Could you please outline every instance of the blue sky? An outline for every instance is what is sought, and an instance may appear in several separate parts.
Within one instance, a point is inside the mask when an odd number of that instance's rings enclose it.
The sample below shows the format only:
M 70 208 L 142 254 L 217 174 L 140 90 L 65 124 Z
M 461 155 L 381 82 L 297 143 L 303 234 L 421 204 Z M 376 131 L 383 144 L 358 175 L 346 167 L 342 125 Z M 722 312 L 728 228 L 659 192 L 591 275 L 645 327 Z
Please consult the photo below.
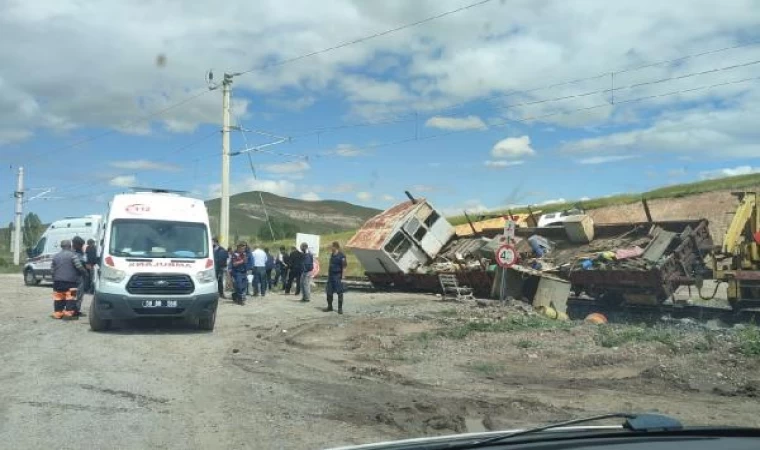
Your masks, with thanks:
M 259 189 L 302 199 L 337 199 L 382 208 L 404 199 L 404 189 L 428 198 L 449 213 L 641 191 L 662 185 L 751 172 L 759 169 L 760 69 L 760 9 L 750 1 L 600 2 L 596 1 L 550 2 L 496 0 L 414 27 L 235 78 L 232 109 L 235 122 L 252 132 L 231 134 L 232 151 L 274 140 L 260 131 L 292 140 L 252 155 L 259 179 L 253 179 L 246 156 L 232 158 L 232 192 Z M 0 163 L 4 163 L 0 220 L 11 221 L 16 167 L 25 166 L 28 199 L 50 187 L 51 192 L 24 205 L 47 221 L 63 216 L 102 212 L 109 197 L 131 185 L 169 187 L 209 199 L 219 192 L 221 95 L 220 89 L 184 102 L 191 94 L 205 92 L 204 73 L 212 67 L 218 80 L 224 70 L 241 71 L 306 54 L 467 5 L 469 1 L 365 2 L 351 1 L 231 2 L 225 11 L 210 10 L 206 2 L 110 2 L 40 1 L 33 5 L 1 0 L 0 40 L 16 44 L 0 47 Z M 164 66 L 156 63 L 158 54 L 167 57 Z

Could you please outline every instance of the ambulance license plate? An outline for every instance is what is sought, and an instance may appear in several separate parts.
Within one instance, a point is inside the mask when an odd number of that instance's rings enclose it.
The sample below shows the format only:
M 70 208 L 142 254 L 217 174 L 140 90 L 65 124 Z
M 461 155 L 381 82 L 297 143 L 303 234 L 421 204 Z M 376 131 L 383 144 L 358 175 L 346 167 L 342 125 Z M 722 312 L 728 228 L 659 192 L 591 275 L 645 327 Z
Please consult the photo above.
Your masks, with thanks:
M 175 300 L 143 300 L 142 306 L 146 308 L 169 307 L 173 308 L 178 306 L 178 302 Z

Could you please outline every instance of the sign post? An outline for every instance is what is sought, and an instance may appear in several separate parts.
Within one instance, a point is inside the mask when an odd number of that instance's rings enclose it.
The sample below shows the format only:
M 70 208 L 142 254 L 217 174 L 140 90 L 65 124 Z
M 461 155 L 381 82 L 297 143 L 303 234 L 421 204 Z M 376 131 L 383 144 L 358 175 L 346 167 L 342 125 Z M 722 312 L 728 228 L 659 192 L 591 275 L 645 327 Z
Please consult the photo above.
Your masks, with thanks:
M 506 297 L 506 287 L 507 269 L 512 266 L 517 262 L 518 256 L 516 249 L 513 245 L 515 234 L 516 223 L 511 219 L 513 218 L 505 215 L 504 234 L 503 244 L 498 247 L 495 254 L 497 263 L 501 269 L 500 300 L 504 301 Z

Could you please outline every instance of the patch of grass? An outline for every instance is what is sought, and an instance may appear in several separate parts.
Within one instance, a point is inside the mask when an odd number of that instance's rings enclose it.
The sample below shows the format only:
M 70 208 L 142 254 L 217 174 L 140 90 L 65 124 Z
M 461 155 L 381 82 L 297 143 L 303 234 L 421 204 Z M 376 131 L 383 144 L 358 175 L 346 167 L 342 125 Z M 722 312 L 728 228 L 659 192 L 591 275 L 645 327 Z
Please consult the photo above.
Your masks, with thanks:
M 475 372 L 487 376 L 493 376 L 505 373 L 505 368 L 504 364 L 485 361 L 475 362 L 468 367 Z
M 694 344 L 693 349 L 699 352 L 707 352 L 715 350 L 717 348 L 718 340 L 716 333 L 709 330 L 704 333 L 703 339 L 699 340 Z
M 460 313 L 455 309 L 447 309 L 445 310 L 439 311 L 437 314 L 444 317 L 455 317 Z
M 470 333 L 477 332 L 513 332 L 535 330 L 568 329 L 572 327 L 572 323 L 552 320 L 539 316 L 512 316 L 500 321 L 491 323 L 471 322 L 459 326 L 438 331 L 438 335 L 452 339 L 465 339 Z
M 620 327 L 605 325 L 601 325 L 598 329 L 595 340 L 598 345 L 608 348 L 621 346 L 626 343 L 635 342 L 643 343 L 652 342 L 660 343 L 666 346 L 672 350 L 676 348 L 679 342 L 679 334 L 673 331 L 654 327 L 648 327 L 630 326 Z
M 516 345 L 518 348 L 525 349 L 534 348 L 539 346 L 539 345 L 536 341 L 524 339 L 517 342 Z
M 427 348 L 435 337 L 433 333 L 425 331 L 414 335 L 414 338 L 422 348 Z
M 737 347 L 736 348 L 740 353 L 746 356 L 756 357 L 760 357 L 760 328 L 753 326 L 749 326 L 749 327 L 739 330 L 736 334 Z

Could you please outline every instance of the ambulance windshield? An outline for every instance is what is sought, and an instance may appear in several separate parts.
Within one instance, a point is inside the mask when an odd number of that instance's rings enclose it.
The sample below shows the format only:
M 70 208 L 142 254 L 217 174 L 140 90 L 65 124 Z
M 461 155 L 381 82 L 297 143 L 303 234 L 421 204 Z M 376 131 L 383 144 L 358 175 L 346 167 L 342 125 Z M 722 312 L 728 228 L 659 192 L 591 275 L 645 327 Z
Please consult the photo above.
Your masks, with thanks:
M 113 221 L 109 249 L 110 254 L 114 256 L 131 257 L 170 258 L 206 258 L 209 254 L 208 233 L 206 225 L 200 223 L 147 220 L 122 219 Z

